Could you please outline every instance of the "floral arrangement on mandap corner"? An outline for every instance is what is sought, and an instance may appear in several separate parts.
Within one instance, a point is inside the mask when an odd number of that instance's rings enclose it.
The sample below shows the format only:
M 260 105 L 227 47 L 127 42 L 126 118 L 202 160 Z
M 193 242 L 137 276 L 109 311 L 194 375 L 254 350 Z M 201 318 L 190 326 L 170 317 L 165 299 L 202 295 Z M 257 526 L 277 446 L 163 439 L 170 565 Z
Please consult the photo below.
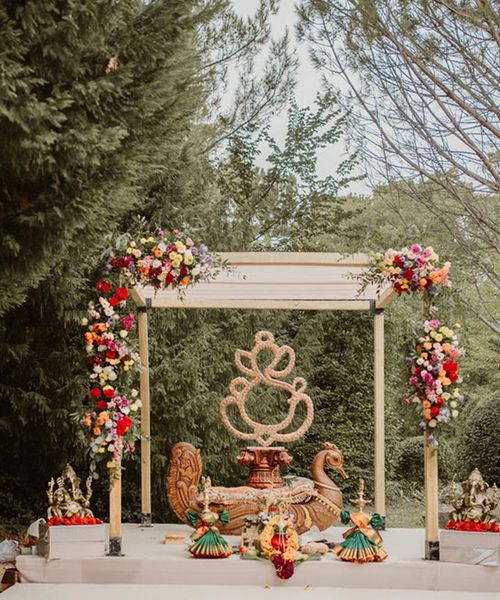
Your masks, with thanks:
M 410 375 L 408 383 L 413 392 L 404 400 L 408 404 L 415 404 L 421 418 L 420 425 L 427 433 L 427 442 L 433 446 L 438 445 L 435 432 L 441 425 L 458 416 L 460 407 L 464 399 L 459 386 L 462 380 L 459 376 L 459 366 L 458 362 L 465 350 L 459 347 L 458 337 L 453 330 L 443 325 L 436 319 L 424 321 L 424 330 L 410 356 L 405 359 L 410 368 Z
M 96 464 L 105 460 L 112 480 L 120 470 L 123 456 L 134 452 L 136 440 L 140 437 L 140 411 L 141 403 L 134 385 L 140 366 L 134 334 L 135 317 L 129 306 L 129 287 L 152 285 L 155 290 L 172 289 L 182 296 L 187 288 L 199 282 L 215 278 L 217 274 L 229 266 L 217 256 L 209 254 L 205 244 L 196 244 L 191 237 L 178 230 L 174 230 L 171 242 L 161 228 L 155 235 L 145 235 L 136 240 L 129 237 L 120 239 L 120 250 L 110 252 L 102 277 L 95 286 L 98 294 L 97 300 L 89 302 L 87 316 L 80 321 L 83 327 L 90 383 L 89 396 L 91 405 L 80 420 L 89 434 L 90 470 L 97 477 Z
M 399 294 L 417 292 L 432 295 L 437 293 L 439 284 L 450 288 L 451 284 L 448 275 L 450 265 L 449 261 L 441 264 L 438 256 L 432 247 L 423 248 L 417 243 L 399 250 L 389 249 L 383 253 L 379 252 L 372 254 L 369 268 L 359 275 L 354 276 L 361 284 L 360 293 L 369 285 L 376 285 L 379 290 L 385 283 L 390 282 L 395 292 Z

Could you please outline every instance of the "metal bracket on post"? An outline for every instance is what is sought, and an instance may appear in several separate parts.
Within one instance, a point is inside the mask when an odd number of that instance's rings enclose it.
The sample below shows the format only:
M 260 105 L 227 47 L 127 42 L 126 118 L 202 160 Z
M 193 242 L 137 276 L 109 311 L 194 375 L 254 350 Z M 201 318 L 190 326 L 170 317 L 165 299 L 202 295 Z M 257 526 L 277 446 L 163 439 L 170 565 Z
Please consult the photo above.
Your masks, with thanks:
M 425 541 L 425 560 L 438 561 L 440 560 L 440 550 L 439 541 Z
M 120 537 L 114 537 L 109 539 L 109 549 L 108 556 L 113 557 L 120 557 L 125 555 L 122 552 L 122 538 Z
M 140 527 L 152 527 L 152 517 L 151 513 L 141 513 L 141 522 Z

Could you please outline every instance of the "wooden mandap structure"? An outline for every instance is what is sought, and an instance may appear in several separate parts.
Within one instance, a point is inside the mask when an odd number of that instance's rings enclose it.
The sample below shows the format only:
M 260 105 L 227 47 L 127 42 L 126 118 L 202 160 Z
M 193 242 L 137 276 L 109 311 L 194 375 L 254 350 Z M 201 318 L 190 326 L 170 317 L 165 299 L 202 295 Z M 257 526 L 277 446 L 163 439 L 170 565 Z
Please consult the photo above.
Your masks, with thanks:
M 359 295 L 359 283 L 350 276 L 360 273 L 369 266 L 369 257 L 364 254 L 343 255 L 335 253 L 255 252 L 243 253 L 219 253 L 235 269 L 231 272 L 224 272 L 212 281 L 199 283 L 188 291 L 182 300 L 175 291 L 163 290 L 157 292 L 150 286 L 132 288 L 131 295 L 138 308 L 139 349 L 142 366 L 140 375 L 141 421 L 141 521 L 143 526 L 151 526 L 151 457 L 150 434 L 150 394 L 148 340 L 148 311 L 156 309 L 174 309 L 182 308 L 295 310 L 330 311 L 364 311 L 373 314 L 374 331 L 374 449 L 375 511 L 385 518 L 384 354 L 384 311 L 396 296 L 390 285 L 378 292 L 372 285 Z M 434 558 L 438 544 L 437 452 L 425 446 L 425 482 L 426 558 Z M 117 479 L 110 492 L 110 555 L 121 555 L 121 480 Z

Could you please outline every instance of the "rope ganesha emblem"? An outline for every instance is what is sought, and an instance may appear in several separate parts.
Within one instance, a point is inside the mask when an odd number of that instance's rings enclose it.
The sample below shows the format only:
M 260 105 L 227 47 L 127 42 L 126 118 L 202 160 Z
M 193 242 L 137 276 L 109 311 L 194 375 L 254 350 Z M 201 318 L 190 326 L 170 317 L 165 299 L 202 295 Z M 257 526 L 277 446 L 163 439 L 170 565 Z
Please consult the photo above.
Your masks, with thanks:
M 301 377 L 295 377 L 291 383 L 283 380 L 293 371 L 295 364 L 295 351 L 287 345 L 280 346 L 275 343 L 273 334 L 267 331 L 259 331 L 255 337 L 255 345 L 251 351 L 237 350 L 235 354 L 235 367 L 245 376 L 239 376 L 232 380 L 229 387 L 230 395 L 223 399 L 220 405 L 220 412 L 224 426 L 236 437 L 243 440 L 253 440 L 263 447 L 269 446 L 274 442 L 289 442 L 294 441 L 302 437 L 312 424 L 314 413 L 313 401 L 305 392 L 307 385 L 306 381 Z M 247 414 L 246 403 L 249 393 L 260 384 L 284 390 L 289 394 L 288 402 L 289 408 L 287 416 L 277 424 L 263 424 L 255 421 Z M 232 405 L 236 406 L 242 420 L 250 431 L 246 432 L 239 431 L 232 425 L 226 412 L 228 407 Z M 300 403 L 304 403 L 306 408 L 306 415 L 300 427 L 294 431 L 285 433 L 280 433 L 289 427 L 293 421 L 297 407 Z M 273 357 L 267 366 L 261 370 L 258 363 L 258 354 L 264 350 L 271 351 Z M 285 367 L 278 366 L 285 361 Z

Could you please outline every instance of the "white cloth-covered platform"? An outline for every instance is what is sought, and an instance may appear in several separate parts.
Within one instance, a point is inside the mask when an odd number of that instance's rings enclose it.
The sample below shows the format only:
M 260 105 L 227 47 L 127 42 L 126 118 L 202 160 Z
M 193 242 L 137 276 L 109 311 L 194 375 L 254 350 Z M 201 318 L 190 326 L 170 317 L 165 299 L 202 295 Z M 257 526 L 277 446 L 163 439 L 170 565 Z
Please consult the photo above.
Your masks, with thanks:
M 275 575 L 273 565 L 264 561 L 242 560 L 236 555 L 226 559 L 215 560 L 191 558 L 184 545 L 164 545 L 164 534 L 192 530 L 182 525 L 157 525 L 143 529 L 133 524 L 124 524 L 123 529 L 123 557 L 107 557 L 88 559 L 60 559 L 48 561 L 38 556 L 18 556 L 17 567 L 21 575 L 21 581 L 34 583 L 153 584 L 221 586 L 265 586 L 282 587 L 307 586 L 340 588 L 359 588 L 404 590 L 439 590 L 481 592 L 500 592 L 500 568 L 428 561 L 422 559 L 424 548 L 424 531 L 420 529 L 390 529 L 382 534 L 389 557 L 386 562 L 358 565 L 345 563 L 337 559 L 330 553 L 321 560 L 299 565 L 293 578 L 287 581 L 280 581 Z M 322 533 L 328 540 L 339 541 L 344 528 L 334 527 Z M 228 536 L 230 543 L 238 544 L 238 538 Z
M 102 584 L 19 584 L 9 589 L 1 599 L 10 600 L 137 600 L 141 598 L 145 600 L 224 600 L 500 600 L 500 593 L 491 593 L 409 590 L 391 590 L 385 589 L 369 590 L 358 588 L 330 588 L 312 586 L 305 589 L 301 587 L 277 588 L 273 586 L 267 588 L 252 586 L 202 586 L 185 585 L 181 586 L 174 585 Z

